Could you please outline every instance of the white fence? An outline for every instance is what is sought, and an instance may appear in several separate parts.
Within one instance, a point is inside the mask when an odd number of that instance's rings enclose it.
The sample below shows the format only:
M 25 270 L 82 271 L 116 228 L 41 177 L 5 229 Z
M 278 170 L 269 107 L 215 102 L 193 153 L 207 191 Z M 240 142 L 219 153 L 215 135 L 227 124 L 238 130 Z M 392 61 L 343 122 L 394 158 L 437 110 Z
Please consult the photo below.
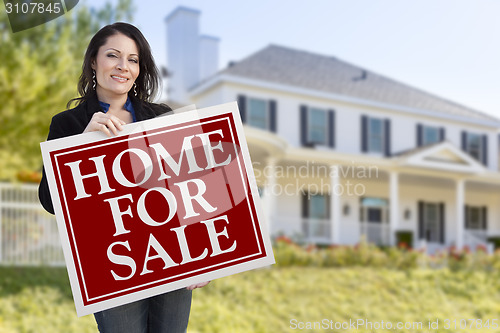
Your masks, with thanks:
M 64 265 L 64 260 L 56 223 L 54 216 L 46 212 L 41 206 L 38 199 L 37 185 L 0 183 L 0 265 Z

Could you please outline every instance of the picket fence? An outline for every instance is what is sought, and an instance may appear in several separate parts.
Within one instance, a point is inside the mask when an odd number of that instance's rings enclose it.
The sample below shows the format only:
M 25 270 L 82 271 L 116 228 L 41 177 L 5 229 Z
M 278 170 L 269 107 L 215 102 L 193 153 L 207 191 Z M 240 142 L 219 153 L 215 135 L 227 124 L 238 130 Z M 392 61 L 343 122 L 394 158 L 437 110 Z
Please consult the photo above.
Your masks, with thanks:
M 64 258 L 60 241 L 55 217 L 44 210 L 40 204 L 38 198 L 38 186 L 35 184 L 22 184 L 0 183 L 0 265 L 41 265 L 60 266 L 64 265 Z

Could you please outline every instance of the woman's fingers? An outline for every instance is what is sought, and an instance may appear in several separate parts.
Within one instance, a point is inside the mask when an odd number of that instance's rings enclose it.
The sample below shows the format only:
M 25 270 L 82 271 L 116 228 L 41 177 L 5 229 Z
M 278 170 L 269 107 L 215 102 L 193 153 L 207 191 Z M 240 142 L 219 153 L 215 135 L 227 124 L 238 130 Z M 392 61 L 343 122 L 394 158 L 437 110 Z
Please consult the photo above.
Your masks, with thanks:
M 204 282 L 188 286 L 187 289 L 189 290 L 193 290 L 197 288 L 201 288 L 209 284 L 211 282 L 209 281 L 205 282 Z
M 126 123 L 122 120 L 111 114 L 106 114 L 102 112 L 97 112 L 93 115 L 91 120 L 84 131 L 84 132 L 97 131 L 101 131 L 109 137 L 113 134 L 117 136 L 119 131 L 123 130 L 123 127 Z

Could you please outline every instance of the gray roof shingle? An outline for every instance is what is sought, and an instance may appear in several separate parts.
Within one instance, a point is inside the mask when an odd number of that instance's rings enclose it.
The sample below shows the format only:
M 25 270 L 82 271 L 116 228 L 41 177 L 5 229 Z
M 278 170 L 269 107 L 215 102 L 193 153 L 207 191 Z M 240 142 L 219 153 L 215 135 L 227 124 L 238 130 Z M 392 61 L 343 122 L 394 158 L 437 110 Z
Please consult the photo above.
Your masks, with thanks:
M 230 66 L 218 74 L 227 74 L 282 84 L 369 100 L 412 108 L 433 111 L 485 121 L 500 122 L 500 120 L 481 112 L 434 95 L 356 66 L 333 57 L 326 56 L 275 45 L 270 45 L 265 48 Z

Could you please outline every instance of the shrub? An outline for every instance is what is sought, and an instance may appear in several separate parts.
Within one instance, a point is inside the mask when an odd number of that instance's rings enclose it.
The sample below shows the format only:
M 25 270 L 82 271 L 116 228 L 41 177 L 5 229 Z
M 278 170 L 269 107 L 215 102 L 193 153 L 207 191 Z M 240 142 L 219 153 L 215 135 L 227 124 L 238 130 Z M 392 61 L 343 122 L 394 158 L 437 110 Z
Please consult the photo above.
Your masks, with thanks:
M 500 249 L 493 254 L 488 254 L 485 248 L 479 247 L 473 252 L 465 246 L 460 252 L 452 247 L 447 251 L 438 252 L 430 255 L 420 251 L 413 250 L 403 242 L 397 247 L 389 247 L 381 248 L 364 240 L 353 246 L 335 245 L 328 247 L 319 247 L 309 244 L 299 245 L 286 236 L 279 236 L 274 241 L 274 253 L 277 265 L 281 267 L 299 266 L 328 267 L 368 267 L 406 270 L 418 268 L 426 268 L 439 269 L 448 267 L 452 271 L 474 271 L 479 270 L 492 271 L 500 269 Z

